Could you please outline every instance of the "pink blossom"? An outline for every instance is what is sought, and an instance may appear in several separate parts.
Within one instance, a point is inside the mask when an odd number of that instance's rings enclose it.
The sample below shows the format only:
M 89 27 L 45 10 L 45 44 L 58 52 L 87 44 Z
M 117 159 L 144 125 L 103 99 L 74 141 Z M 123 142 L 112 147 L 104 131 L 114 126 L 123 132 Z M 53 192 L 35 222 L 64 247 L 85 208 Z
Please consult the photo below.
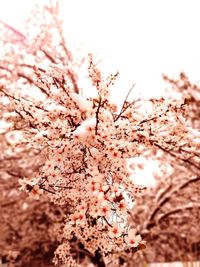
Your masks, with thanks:
M 113 224 L 112 226 L 113 227 L 109 229 L 109 237 L 112 238 L 117 238 L 121 236 L 123 231 L 121 228 L 119 228 L 117 224 Z
M 125 236 L 125 241 L 129 246 L 133 247 L 137 247 L 142 240 L 140 235 L 136 235 L 136 229 L 130 229 L 128 232 L 128 236 Z
M 108 203 L 104 202 L 103 203 L 100 207 L 99 211 L 99 215 L 102 216 L 109 217 L 111 213 L 111 209 Z

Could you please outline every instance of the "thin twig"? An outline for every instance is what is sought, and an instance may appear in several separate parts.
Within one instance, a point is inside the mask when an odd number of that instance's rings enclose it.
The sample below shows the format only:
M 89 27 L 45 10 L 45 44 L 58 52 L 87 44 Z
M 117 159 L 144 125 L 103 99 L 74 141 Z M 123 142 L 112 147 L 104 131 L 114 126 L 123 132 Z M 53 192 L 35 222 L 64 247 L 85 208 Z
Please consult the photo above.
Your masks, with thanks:
M 124 101 L 121 109 L 120 112 L 115 119 L 114 122 L 116 122 L 125 111 L 128 107 L 132 105 L 132 103 L 130 104 L 125 108 L 125 105 L 128 98 L 135 85 L 136 84 L 133 84 L 128 93 L 126 96 L 125 100 Z

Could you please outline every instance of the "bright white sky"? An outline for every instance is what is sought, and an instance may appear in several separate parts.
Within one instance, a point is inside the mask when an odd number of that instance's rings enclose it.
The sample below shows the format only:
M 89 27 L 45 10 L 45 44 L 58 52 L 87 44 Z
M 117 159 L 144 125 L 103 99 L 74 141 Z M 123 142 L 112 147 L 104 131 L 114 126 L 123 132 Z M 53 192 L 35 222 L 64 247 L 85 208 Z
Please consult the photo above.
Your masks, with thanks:
M 189 74 L 191 79 L 195 81 L 199 81 L 200 71 L 200 36 L 199 32 L 200 24 L 200 0 L 104 0 L 60 0 L 66 35 L 72 48 L 82 47 L 85 51 L 95 53 L 102 61 L 101 66 L 106 73 L 120 71 L 120 77 L 117 83 L 114 98 L 123 100 L 126 93 L 135 82 L 137 84 L 133 92 L 145 97 L 160 95 L 165 86 L 161 78 L 162 73 L 173 75 L 183 71 Z M 15 27 L 20 28 L 35 2 L 43 2 L 46 0 L 0 0 L 0 18 Z
M 200 6 L 200 1 L 190 0 L 132 0 L 100 0 L 102 1 L 88 0 L 81 1 L 77 0 L 69 1 L 64 0 L 64 4 L 63 13 L 65 18 L 66 30 L 74 41 L 78 43 L 82 41 L 91 51 L 100 53 L 103 57 L 104 61 L 104 65 L 110 72 L 118 68 L 121 74 L 120 83 L 120 87 L 127 91 L 135 81 L 136 83 L 136 90 L 141 92 L 142 95 L 148 96 L 156 93 L 159 94 L 163 86 L 161 77 L 161 73 L 176 74 L 183 70 L 192 75 L 192 78 L 197 80 L 200 73 L 200 34 L 199 36 L 200 18 L 199 14 Z
M 200 72 L 200 37 L 199 33 L 200 23 L 200 15 L 199 17 L 200 4 L 200 0 L 102 0 L 60 0 L 66 33 L 71 47 L 80 47 L 80 45 L 87 51 L 96 53 L 102 61 L 102 68 L 107 72 L 111 72 L 120 71 L 120 77 L 116 85 L 117 89 L 115 92 L 116 99 L 121 98 L 129 89 L 133 83 L 136 83 L 135 91 L 145 97 L 162 94 L 162 90 L 165 86 L 162 82 L 161 73 L 173 74 L 177 74 L 182 70 L 187 72 L 194 81 L 198 81 Z M 0 18 L 14 26 L 19 28 L 23 21 L 27 16 L 35 2 L 43 2 L 46 0 L 0 0 Z

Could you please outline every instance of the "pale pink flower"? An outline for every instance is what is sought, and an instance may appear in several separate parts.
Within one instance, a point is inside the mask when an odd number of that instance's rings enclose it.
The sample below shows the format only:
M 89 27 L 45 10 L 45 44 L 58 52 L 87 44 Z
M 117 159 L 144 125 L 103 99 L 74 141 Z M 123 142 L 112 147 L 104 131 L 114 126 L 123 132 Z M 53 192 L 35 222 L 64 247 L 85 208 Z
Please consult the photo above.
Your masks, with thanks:
M 82 225 L 84 224 L 86 220 L 85 215 L 83 211 L 79 212 L 76 212 L 70 215 L 69 217 L 72 224 L 77 224 Z
M 80 212 L 76 221 L 76 223 L 80 225 L 84 225 L 86 222 L 86 218 L 85 214 L 84 214 L 81 212 Z
M 122 190 L 122 188 L 121 190 L 118 183 L 114 183 L 112 187 L 111 185 L 111 196 L 113 199 L 120 195 Z
M 99 214 L 101 216 L 109 217 L 111 213 L 111 209 L 109 205 L 108 204 L 104 202 L 102 206 L 100 207 Z
M 136 235 L 136 229 L 130 229 L 128 232 L 128 236 L 125 236 L 125 241 L 129 246 L 133 247 L 137 247 L 142 240 L 140 235 Z
M 123 200 L 121 200 L 118 205 L 118 209 L 120 213 L 121 212 L 123 214 L 127 212 L 127 205 L 125 201 Z
M 121 236 L 122 232 L 123 232 L 121 228 L 119 228 L 117 224 L 113 224 L 112 228 L 109 229 L 109 233 L 108 233 L 110 238 L 117 238 Z
M 38 185 L 34 185 L 31 191 L 30 192 L 30 196 L 37 200 L 41 197 L 39 196 L 43 194 L 43 189 L 41 189 Z
M 90 194 L 95 192 L 97 188 L 96 187 L 96 183 L 93 181 L 92 181 L 88 183 L 85 187 L 89 194 Z

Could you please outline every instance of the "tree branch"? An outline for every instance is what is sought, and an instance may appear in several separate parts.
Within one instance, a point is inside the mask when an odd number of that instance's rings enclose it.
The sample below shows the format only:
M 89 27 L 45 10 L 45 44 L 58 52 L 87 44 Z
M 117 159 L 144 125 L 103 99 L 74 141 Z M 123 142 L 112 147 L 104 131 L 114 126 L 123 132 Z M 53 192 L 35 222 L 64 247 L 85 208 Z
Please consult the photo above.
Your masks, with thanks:
M 186 187 L 191 183 L 194 182 L 198 182 L 196 181 L 200 180 L 200 176 L 198 176 L 193 178 L 192 178 L 184 182 L 180 185 L 179 185 L 168 194 L 164 199 L 159 202 L 157 206 L 153 209 L 152 213 L 150 214 L 145 227 L 147 229 L 151 228 L 152 223 L 154 220 L 156 215 L 161 208 L 162 207 L 172 198 L 172 195 L 178 192 L 182 189 Z
M 169 216 L 176 213 L 181 212 L 186 209 L 189 209 L 200 208 L 200 204 L 198 203 L 191 203 L 193 204 L 189 204 L 175 208 L 176 209 L 170 210 L 171 211 L 164 213 L 166 214 L 161 214 L 158 219 L 158 223 L 159 223 L 164 219 Z

